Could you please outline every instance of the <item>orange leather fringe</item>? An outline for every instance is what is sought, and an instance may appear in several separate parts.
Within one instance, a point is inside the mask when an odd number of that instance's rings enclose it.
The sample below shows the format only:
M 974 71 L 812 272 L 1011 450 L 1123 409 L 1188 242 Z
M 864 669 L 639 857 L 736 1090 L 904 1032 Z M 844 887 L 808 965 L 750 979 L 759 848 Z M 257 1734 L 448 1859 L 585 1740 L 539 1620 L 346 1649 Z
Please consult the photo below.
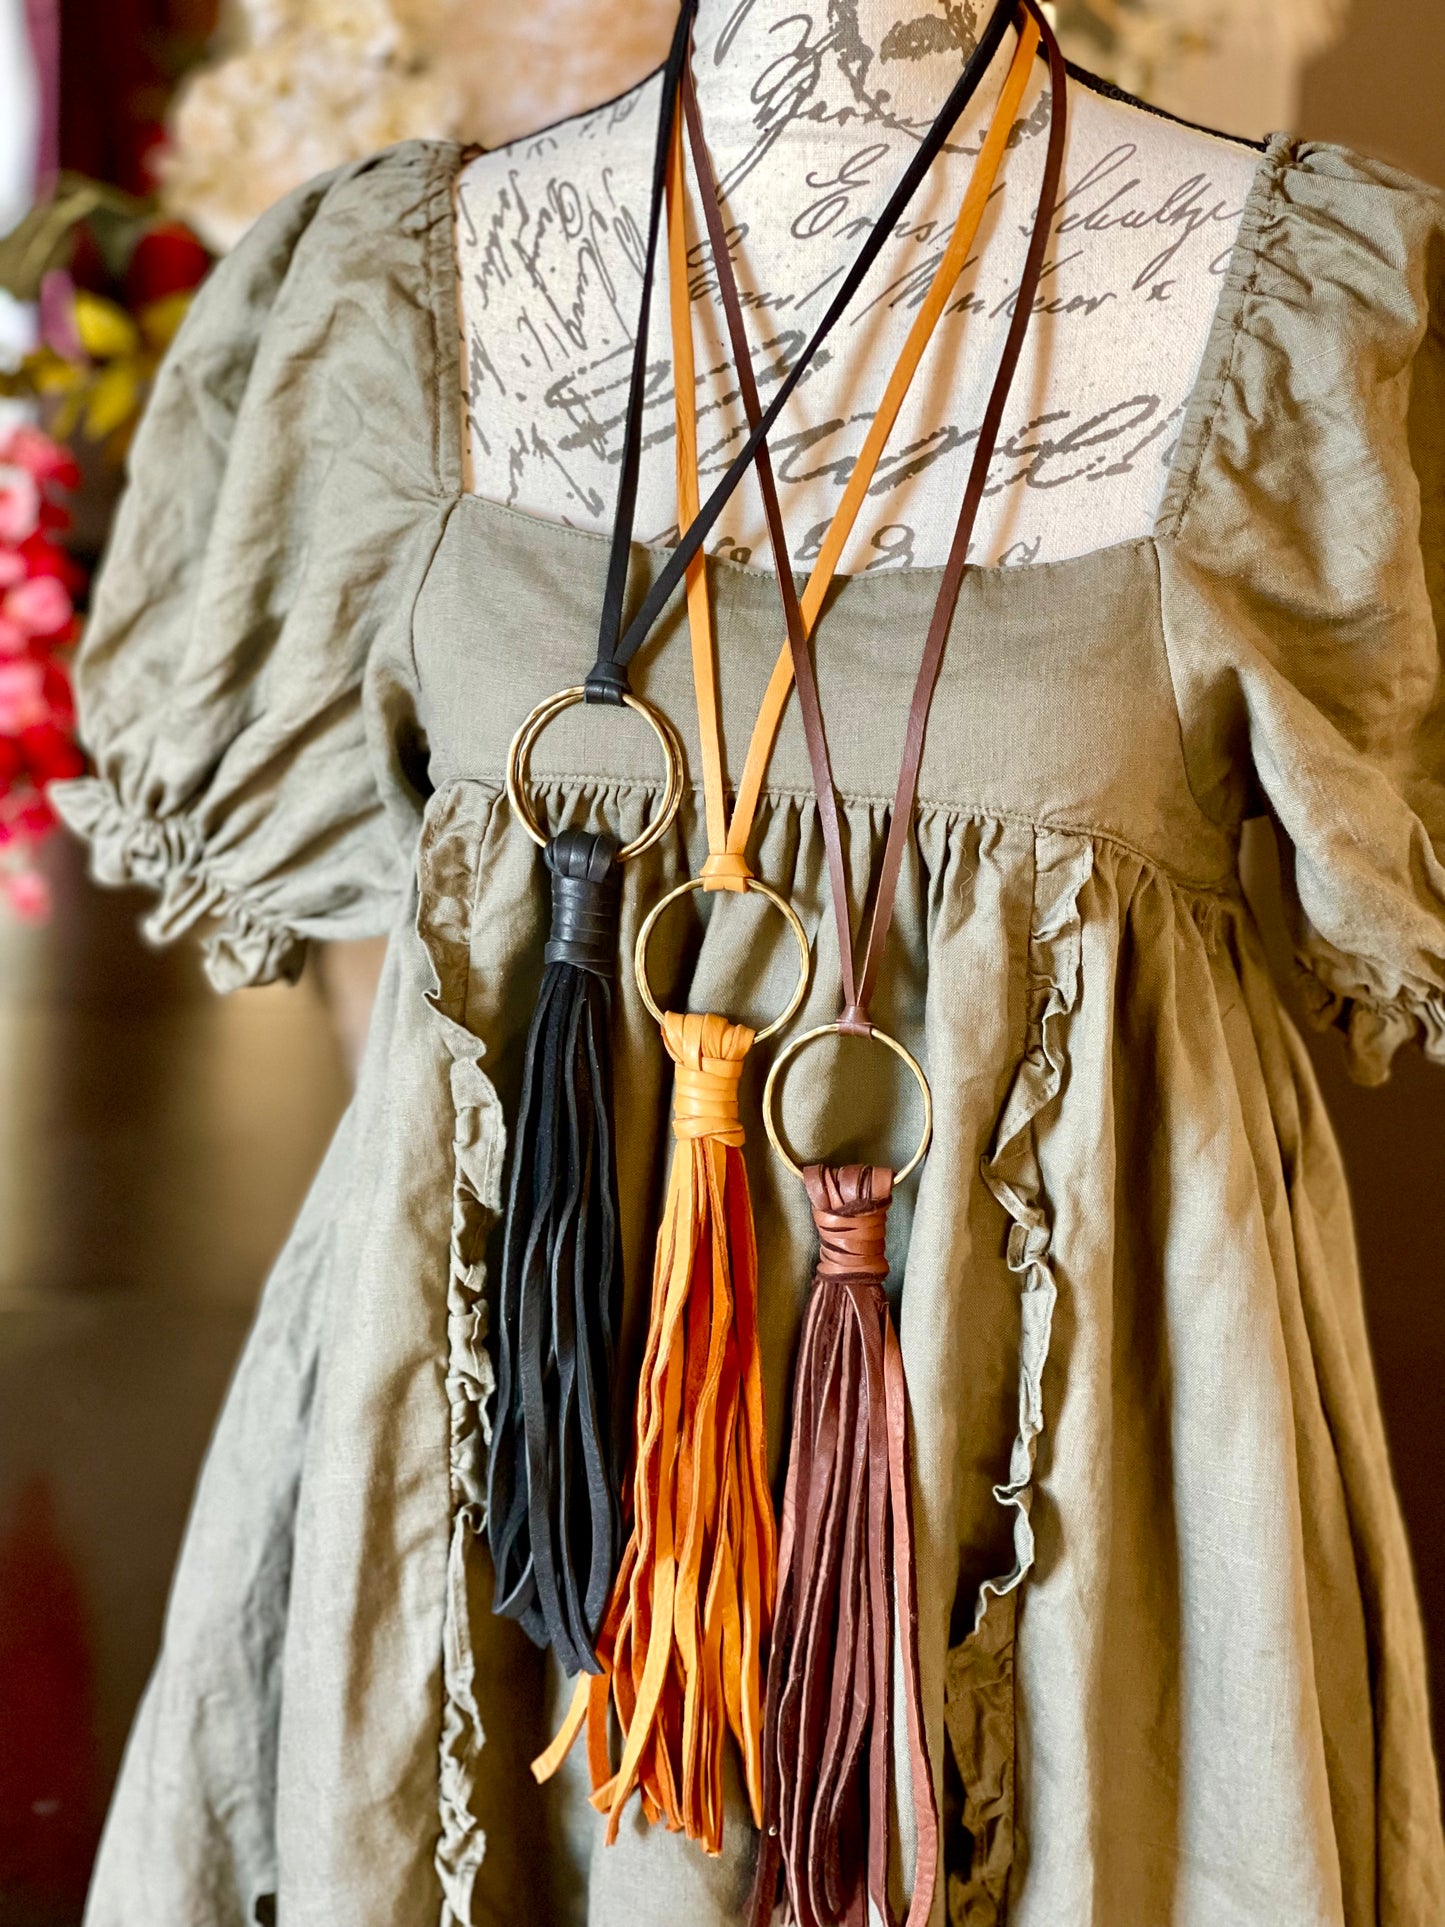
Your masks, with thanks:
M 608 1816 L 607 1841 L 615 1840 L 623 1806 L 636 1788 L 647 1816 L 719 1853 L 723 1826 L 723 1751 L 728 1730 L 738 1742 L 754 1820 L 762 1816 L 763 1660 L 776 1590 L 777 1550 L 767 1463 L 757 1312 L 757 1259 L 736 1092 L 754 1032 L 716 1014 L 665 1014 L 665 1045 L 676 1065 L 673 1156 L 655 1263 L 648 1337 L 639 1391 L 631 1532 L 597 1647 L 603 1674 L 581 1677 L 567 1718 L 553 1743 L 532 1765 L 539 1782 L 554 1773 L 586 1724 L 593 1805 Z M 608 1732 L 609 1700 L 622 1735 L 621 1759 L 614 1770 Z

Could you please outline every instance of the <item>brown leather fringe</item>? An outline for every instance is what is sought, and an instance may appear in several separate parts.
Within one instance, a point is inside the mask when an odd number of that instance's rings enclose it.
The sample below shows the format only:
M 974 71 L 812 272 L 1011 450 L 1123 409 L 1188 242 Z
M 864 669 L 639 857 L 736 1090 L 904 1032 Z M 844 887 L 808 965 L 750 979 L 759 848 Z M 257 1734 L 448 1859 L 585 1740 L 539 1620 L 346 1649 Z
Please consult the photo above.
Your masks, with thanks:
M 909 1927 L 922 1927 L 930 1912 L 938 1862 L 938 1826 L 920 1702 L 905 1391 L 901 1355 L 886 1296 L 886 1223 L 894 1175 L 883 1167 L 810 1167 L 803 1173 L 821 1245 L 795 1371 L 792 1424 L 780 1538 L 778 1591 L 765 1708 L 763 1830 L 751 1909 L 752 1927 L 768 1927 L 780 1898 L 797 1927 L 868 1923 L 870 1898 L 881 1922 L 895 1921 L 888 1894 L 894 1622 L 900 1630 L 917 1848 Z

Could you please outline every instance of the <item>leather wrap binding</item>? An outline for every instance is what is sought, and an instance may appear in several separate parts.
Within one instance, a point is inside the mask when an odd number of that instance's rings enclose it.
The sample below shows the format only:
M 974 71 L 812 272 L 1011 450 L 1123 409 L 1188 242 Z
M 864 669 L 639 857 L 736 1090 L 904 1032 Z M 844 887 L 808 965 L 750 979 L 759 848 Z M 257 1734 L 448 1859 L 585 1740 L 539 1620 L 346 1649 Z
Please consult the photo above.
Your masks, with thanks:
M 543 853 L 551 877 L 552 922 L 543 981 L 527 1039 L 507 1205 L 496 1353 L 497 1390 L 489 1464 L 487 1525 L 496 1583 L 494 1610 L 517 1620 L 538 1646 L 551 1645 L 569 1672 L 598 1670 L 595 1647 L 617 1558 L 620 1465 L 612 1398 L 614 1351 L 621 1296 L 622 1261 L 612 1118 L 611 984 L 618 944 L 618 844 L 610 835 L 568 830 L 553 837 Z
M 902 1359 L 886 1296 L 886 1224 L 894 1175 L 880 1166 L 811 1167 L 803 1173 L 821 1245 L 796 1362 L 779 1553 L 778 1593 L 767 1682 L 762 1834 L 751 1908 L 752 1927 L 768 1927 L 781 1897 L 798 1927 L 846 1922 L 868 1927 L 870 1901 L 880 1924 L 894 1921 L 888 1894 L 895 1618 L 898 1628 L 918 1847 L 909 1922 L 928 1917 L 938 1863 L 938 1827 L 921 1707 L 909 1478 L 907 1412 Z

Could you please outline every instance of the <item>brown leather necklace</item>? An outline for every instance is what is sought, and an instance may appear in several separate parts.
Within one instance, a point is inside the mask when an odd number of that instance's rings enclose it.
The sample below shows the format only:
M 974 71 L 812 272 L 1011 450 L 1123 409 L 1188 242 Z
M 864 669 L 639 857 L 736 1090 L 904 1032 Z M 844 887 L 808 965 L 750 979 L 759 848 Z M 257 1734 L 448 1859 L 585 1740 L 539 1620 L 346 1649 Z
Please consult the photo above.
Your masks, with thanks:
M 869 1920 L 869 1902 L 883 1923 L 895 1920 L 888 1891 L 893 1622 L 899 1626 L 916 1848 L 908 1927 L 923 1927 L 930 1913 L 940 1857 L 937 1811 L 921 1706 L 903 1364 L 887 1296 L 886 1216 L 896 1185 L 923 1161 L 931 1135 L 931 1099 L 925 1072 L 905 1046 L 873 1025 L 869 1013 L 888 936 L 902 861 L 910 838 L 928 716 L 1003 415 L 1035 303 L 1060 187 L 1067 116 L 1066 71 L 1056 40 L 1034 0 L 1006 0 L 1023 17 L 1016 65 L 1030 63 L 1042 41 L 1049 63 L 1051 114 L 1045 167 L 1025 265 L 920 662 L 884 853 L 872 889 L 860 968 L 855 957 L 835 783 L 806 630 L 789 604 L 789 642 L 828 864 L 842 976 L 843 1008 L 838 1019 L 792 1039 L 774 1062 L 763 1097 L 767 1131 L 779 1155 L 806 1187 L 821 1246 L 795 1368 L 792 1423 L 779 1546 L 779 1573 L 765 1705 L 763 1829 L 752 1903 L 752 1927 L 767 1927 L 781 1894 L 798 1927 Z M 795 1164 L 775 1124 L 774 1103 L 785 1068 L 810 1042 L 835 1033 L 880 1041 L 911 1066 L 924 1097 L 924 1127 L 917 1151 L 898 1174 L 883 1166 Z M 758 474 L 775 546 L 782 554 L 776 490 L 764 460 Z

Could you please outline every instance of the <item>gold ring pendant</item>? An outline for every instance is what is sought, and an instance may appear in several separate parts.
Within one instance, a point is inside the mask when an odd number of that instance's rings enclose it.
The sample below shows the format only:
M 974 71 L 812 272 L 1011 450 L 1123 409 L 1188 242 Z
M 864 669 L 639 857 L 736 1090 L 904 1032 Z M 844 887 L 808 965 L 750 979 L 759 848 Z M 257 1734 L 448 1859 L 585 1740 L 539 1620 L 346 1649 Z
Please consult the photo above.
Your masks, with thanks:
M 775 1152 L 790 1172 L 801 1181 L 803 1171 L 784 1145 L 774 1115 L 777 1088 L 782 1074 L 790 1062 L 810 1043 L 828 1036 L 844 1034 L 838 1022 L 832 1022 L 807 1031 L 792 1039 L 776 1056 L 765 1083 L 762 1107 L 767 1136 Z M 924 1121 L 921 1139 L 912 1157 L 894 1176 L 894 1185 L 899 1185 L 917 1169 L 929 1149 L 933 1128 L 933 1102 L 929 1082 L 921 1065 L 905 1045 L 885 1031 L 873 1026 L 867 1035 L 891 1051 L 906 1064 L 917 1082 L 923 1099 Z
M 568 709 L 585 700 L 585 687 L 578 685 L 560 691 L 543 701 L 528 715 L 512 740 L 507 759 L 506 791 L 513 813 L 533 841 L 544 848 L 550 838 L 535 815 L 525 792 L 530 776 L 530 758 L 536 743 L 547 726 Z M 671 722 L 661 712 L 629 692 L 622 697 L 623 704 L 642 717 L 652 729 L 662 748 L 666 775 L 664 796 L 656 814 L 644 827 L 640 835 L 619 850 L 617 861 L 626 861 L 654 845 L 669 829 L 678 811 L 684 789 L 684 761 L 681 743 Z
M 760 1041 L 773 1035 L 792 1019 L 806 994 L 811 971 L 811 954 L 806 930 L 792 905 L 775 890 L 757 878 L 749 877 L 744 886 L 746 892 L 760 895 L 784 917 L 794 937 L 800 955 L 800 975 L 794 991 L 783 1011 L 769 1023 L 755 1032 L 754 1041 Z M 647 974 L 647 950 L 654 928 L 663 912 L 678 899 L 706 887 L 702 877 L 692 877 L 677 886 L 655 904 L 639 930 L 634 956 L 635 976 L 644 1005 L 660 1025 L 664 1014 L 652 995 Z

